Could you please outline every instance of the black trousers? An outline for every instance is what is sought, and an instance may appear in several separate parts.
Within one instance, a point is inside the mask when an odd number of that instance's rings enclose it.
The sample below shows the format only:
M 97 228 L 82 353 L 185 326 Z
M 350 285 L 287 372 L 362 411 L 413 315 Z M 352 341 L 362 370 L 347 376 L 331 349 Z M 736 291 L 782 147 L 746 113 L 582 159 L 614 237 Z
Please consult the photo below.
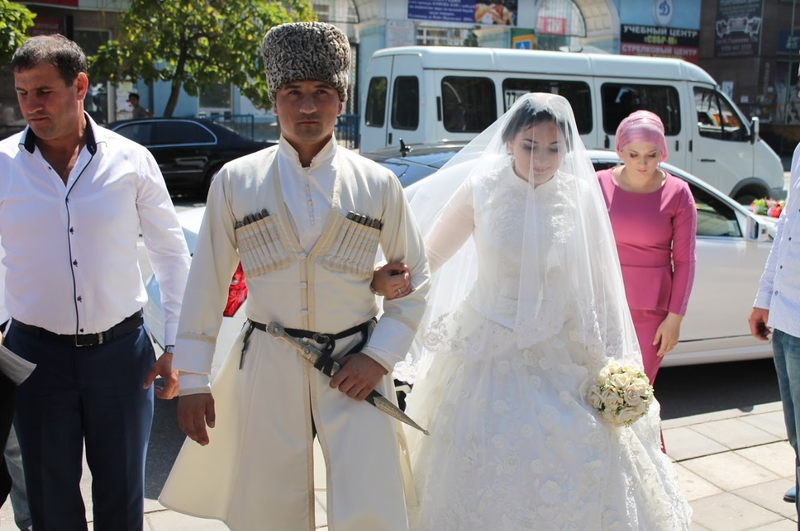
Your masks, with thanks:
M 12 423 L 14 414 L 15 384 L 3 374 L 0 372 L 0 506 L 4 504 L 11 488 L 11 481 L 2 452 L 5 447 Z
M 4 504 L 11 488 L 11 479 L 7 469 L 3 453 L 6 446 L 7 440 L 13 420 L 14 410 L 15 386 L 11 380 L 7 378 L 4 374 L 0 373 L 0 507 Z M 0 332 L 4 332 L 8 321 L 0 324 Z

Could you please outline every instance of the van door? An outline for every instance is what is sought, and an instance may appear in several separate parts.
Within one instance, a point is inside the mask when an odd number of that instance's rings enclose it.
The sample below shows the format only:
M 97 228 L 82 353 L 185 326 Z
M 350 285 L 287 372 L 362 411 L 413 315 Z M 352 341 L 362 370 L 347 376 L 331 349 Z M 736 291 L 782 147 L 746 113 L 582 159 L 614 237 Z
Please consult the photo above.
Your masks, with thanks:
M 389 104 L 387 125 L 386 146 L 398 146 L 401 139 L 407 144 L 425 142 L 425 137 L 421 117 L 422 105 L 421 94 L 422 76 L 423 72 L 419 55 L 395 55 L 393 64 L 391 80 L 389 88 Z
M 369 70 L 369 82 L 363 107 L 364 111 L 361 125 L 359 146 L 362 152 L 371 151 L 386 146 L 388 135 L 387 103 L 389 95 L 389 82 L 392 74 L 393 56 L 372 58 Z
M 604 149 L 615 150 L 615 139 L 617 127 L 621 121 L 633 112 L 639 110 L 648 110 L 658 115 L 664 124 L 668 153 L 667 162 L 681 168 L 686 168 L 688 147 L 687 141 L 690 137 L 687 133 L 690 124 L 682 124 L 681 95 L 677 85 L 671 85 L 633 82 L 623 79 L 595 78 L 595 90 L 600 100 L 598 104 L 601 111 L 601 125 L 599 145 L 593 147 Z M 690 101 L 683 105 L 691 105 Z
M 725 95 L 712 87 L 691 83 L 696 111 L 696 123 L 692 126 L 693 135 L 690 170 L 694 174 L 713 186 L 730 195 L 738 182 L 753 175 L 753 147 L 750 141 L 749 126 Z

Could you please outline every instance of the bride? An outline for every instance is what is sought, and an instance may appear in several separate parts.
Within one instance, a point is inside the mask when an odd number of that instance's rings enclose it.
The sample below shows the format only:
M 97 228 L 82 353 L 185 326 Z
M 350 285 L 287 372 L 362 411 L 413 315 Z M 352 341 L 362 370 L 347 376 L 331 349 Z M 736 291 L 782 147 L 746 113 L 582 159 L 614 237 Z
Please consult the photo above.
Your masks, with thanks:
M 673 467 L 660 448 L 658 403 L 629 428 L 607 424 L 587 401 L 587 389 L 610 359 L 641 367 L 641 356 L 627 306 L 611 227 L 595 173 L 581 141 L 570 105 L 563 97 L 550 94 L 528 94 L 438 172 L 421 183 L 411 204 L 421 228 L 429 228 L 425 244 L 434 275 L 428 313 L 412 352 L 397 376 L 416 382 L 408 401 L 408 413 L 432 432 L 430 437 L 407 433 L 419 506 L 411 510 L 412 524 L 421 530 L 688 530 L 691 511 L 680 490 Z

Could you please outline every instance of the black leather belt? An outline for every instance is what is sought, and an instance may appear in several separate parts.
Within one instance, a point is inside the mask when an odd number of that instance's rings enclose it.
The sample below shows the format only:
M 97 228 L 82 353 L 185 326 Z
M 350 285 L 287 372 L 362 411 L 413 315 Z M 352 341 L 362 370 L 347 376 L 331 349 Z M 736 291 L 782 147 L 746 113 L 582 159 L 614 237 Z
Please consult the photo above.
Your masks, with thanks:
M 73 335 L 57 334 L 43 328 L 23 323 L 15 319 L 11 319 L 11 327 L 15 328 L 27 334 L 75 347 L 95 346 L 104 344 L 133 331 L 139 328 L 143 323 L 143 312 L 140 310 L 134 314 L 107 330 L 99 333 L 89 334 Z
M 296 338 L 308 338 L 323 345 L 322 350 L 323 356 L 315 363 L 314 367 L 330 377 L 334 361 L 331 357 L 334 351 L 337 339 L 342 339 L 362 332 L 362 337 L 358 343 L 342 355 L 341 357 L 360 351 L 366 344 L 369 338 L 370 327 L 376 323 L 377 319 L 373 318 L 365 322 L 335 334 L 323 333 L 301 329 L 283 328 L 289 335 Z M 256 322 L 248 319 L 247 323 L 248 329 L 244 337 L 242 358 L 240 360 L 240 370 L 244 361 L 244 354 L 246 350 L 249 337 L 254 328 L 266 332 L 267 324 Z

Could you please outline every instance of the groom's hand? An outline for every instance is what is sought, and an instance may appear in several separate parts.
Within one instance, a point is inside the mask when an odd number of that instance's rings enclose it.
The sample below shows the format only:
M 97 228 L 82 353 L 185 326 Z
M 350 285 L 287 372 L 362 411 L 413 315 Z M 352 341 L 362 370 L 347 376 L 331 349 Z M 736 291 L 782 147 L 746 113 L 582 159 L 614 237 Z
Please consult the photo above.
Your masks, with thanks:
M 342 367 L 332 378 L 330 384 L 331 388 L 336 388 L 356 400 L 362 401 L 373 391 L 387 371 L 382 365 L 364 353 L 354 353 L 336 361 Z
M 203 446 L 209 444 L 209 439 L 206 426 L 213 428 L 215 423 L 215 415 L 214 400 L 211 393 L 198 393 L 179 397 L 178 406 L 178 420 L 181 430 L 190 438 L 199 444 Z

